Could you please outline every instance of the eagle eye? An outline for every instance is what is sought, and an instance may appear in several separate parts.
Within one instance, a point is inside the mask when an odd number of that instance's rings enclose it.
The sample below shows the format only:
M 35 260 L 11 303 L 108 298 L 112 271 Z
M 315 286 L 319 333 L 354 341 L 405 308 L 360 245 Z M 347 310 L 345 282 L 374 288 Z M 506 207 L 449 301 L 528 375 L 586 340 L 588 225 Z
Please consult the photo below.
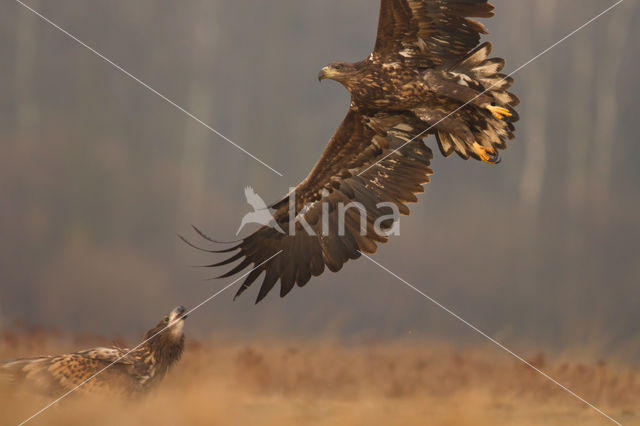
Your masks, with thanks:
M 336 64 L 335 66 L 334 64 L 334 69 L 339 70 L 343 69 L 344 68 L 343 64 Z
M 163 318 L 163 322 L 166 323 L 170 322 L 169 321 L 169 317 L 167 316 L 166 316 Z

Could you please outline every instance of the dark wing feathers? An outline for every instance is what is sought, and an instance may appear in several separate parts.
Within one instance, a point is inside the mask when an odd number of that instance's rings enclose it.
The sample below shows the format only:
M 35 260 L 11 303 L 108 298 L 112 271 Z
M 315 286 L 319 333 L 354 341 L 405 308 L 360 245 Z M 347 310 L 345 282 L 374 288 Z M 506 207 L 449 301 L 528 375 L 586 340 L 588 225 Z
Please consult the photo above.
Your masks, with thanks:
M 425 191 L 422 185 L 429 181 L 432 152 L 420 140 L 401 146 L 425 129 L 408 116 L 379 114 L 370 118 L 350 110 L 312 171 L 289 196 L 272 206 L 275 210 L 274 218 L 285 232 L 289 230 L 289 201 L 295 196 L 295 215 L 306 220 L 314 235 L 308 234 L 300 223 L 296 223 L 294 235 L 283 234 L 270 227 L 264 226 L 224 252 L 239 250 L 232 257 L 210 266 L 220 266 L 240 260 L 239 264 L 221 277 L 232 276 L 249 267 L 257 267 L 247 275 L 236 296 L 241 294 L 262 275 L 264 275 L 256 303 L 263 299 L 279 280 L 281 297 L 287 295 L 295 285 L 304 286 L 312 277 L 322 274 L 325 268 L 337 273 L 348 260 L 360 258 L 361 252 L 375 253 L 378 244 L 386 242 L 389 238 L 376 232 L 374 225 L 378 219 L 393 212 L 390 206 L 379 208 L 381 202 L 393 203 L 402 215 L 410 213 L 406 203 L 418 201 L 415 194 Z M 365 209 L 364 231 L 361 236 L 360 209 L 346 208 L 344 232 L 340 229 L 339 216 L 341 206 L 348 207 L 350 202 L 359 202 Z M 382 225 L 389 227 L 394 220 L 388 220 Z
M 275 220 L 287 235 L 265 225 L 228 249 L 204 251 L 218 253 L 235 253 L 228 258 L 208 266 L 216 267 L 239 262 L 221 277 L 230 277 L 252 266 L 237 292 L 236 298 L 263 276 L 256 303 L 261 301 L 280 280 L 280 295 L 285 297 L 296 285 L 303 286 L 313 277 L 322 274 L 324 270 L 339 271 L 348 260 L 358 258 L 362 252 L 374 253 L 379 245 L 389 239 L 384 229 L 392 227 L 394 220 L 387 217 L 396 209 L 401 214 L 409 214 L 407 203 L 415 202 L 429 180 L 432 151 L 424 145 L 421 137 L 426 134 L 428 123 L 437 121 L 460 105 L 454 101 L 452 105 L 440 102 L 423 111 L 415 109 L 411 112 L 358 112 L 355 108 L 350 110 L 309 175 L 287 196 L 271 206 Z M 513 79 L 500 80 L 504 60 L 489 59 L 490 45 L 486 44 L 475 49 L 486 28 L 469 17 L 493 17 L 493 6 L 486 0 L 382 0 L 376 45 L 367 65 L 398 63 L 410 68 L 435 68 L 448 73 L 459 72 L 473 77 L 470 88 L 478 91 L 497 83 L 490 92 L 499 105 L 517 104 L 517 98 L 506 91 Z M 472 130 L 483 135 L 482 145 L 503 147 L 503 139 L 512 135 L 513 124 L 485 126 L 481 121 L 475 124 L 474 117 L 464 117 L 463 110 L 438 126 L 437 136 L 440 147 L 446 156 L 457 150 L 463 156 L 469 156 L 457 129 L 465 129 L 472 136 Z M 365 232 L 361 232 L 360 210 L 352 209 L 346 210 L 343 233 L 339 222 L 340 208 L 353 202 L 365 207 Z M 310 235 L 300 223 L 290 224 L 290 203 L 295 219 L 304 219 L 312 231 Z M 457 125 L 456 118 L 472 124 L 473 130 Z M 378 219 L 384 219 L 381 230 L 375 228 Z M 201 236 L 210 242 L 216 242 L 196 229 Z M 450 130 L 440 131 L 450 121 Z M 288 232 L 291 224 L 296 233 Z M 381 207 L 381 202 L 392 203 Z
M 398 46 L 398 41 L 409 34 L 415 33 L 415 30 L 411 28 L 411 21 L 413 16 L 413 12 L 405 0 L 382 0 L 380 10 L 376 43 L 374 49 L 374 54 L 387 54 L 394 51 Z
M 450 65 L 456 63 L 478 44 L 481 34 L 486 33 L 484 25 L 468 17 L 478 17 L 487 18 L 493 16 L 493 6 L 485 0 L 382 0 L 376 44 L 371 59 L 386 62 L 402 62 L 410 66 L 427 68 Z

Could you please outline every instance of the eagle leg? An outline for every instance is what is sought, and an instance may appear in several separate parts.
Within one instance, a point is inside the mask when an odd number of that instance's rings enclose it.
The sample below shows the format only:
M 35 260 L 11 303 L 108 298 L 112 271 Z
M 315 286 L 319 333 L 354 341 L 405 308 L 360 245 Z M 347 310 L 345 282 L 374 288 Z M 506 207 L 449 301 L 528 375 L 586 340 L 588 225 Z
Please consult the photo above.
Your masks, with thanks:
M 511 117 L 512 113 L 507 109 L 502 107 L 491 105 L 487 105 L 486 107 L 492 114 L 496 119 L 501 120 L 505 117 Z
M 475 152 L 480 158 L 484 162 L 490 164 L 497 164 L 501 161 L 498 152 L 493 148 L 486 148 L 482 146 L 475 141 L 472 146 Z

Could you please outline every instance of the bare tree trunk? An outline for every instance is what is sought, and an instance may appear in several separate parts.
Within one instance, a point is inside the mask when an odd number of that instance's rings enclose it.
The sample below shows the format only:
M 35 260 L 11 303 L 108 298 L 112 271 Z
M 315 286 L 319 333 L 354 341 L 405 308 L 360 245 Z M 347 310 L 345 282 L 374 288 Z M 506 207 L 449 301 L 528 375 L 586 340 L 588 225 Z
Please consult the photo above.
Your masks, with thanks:
M 550 67 L 544 63 L 536 62 L 529 66 L 534 67 L 536 77 L 528 82 L 528 91 L 525 97 L 528 104 L 529 115 L 527 119 L 525 138 L 526 138 L 525 155 L 520 191 L 521 197 L 521 206 L 523 214 L 528 217 L 534 217 L 540 202 L 545 174 L 547 143 L 547 96 L 551 79 Z M 544 0 L 534 4 L 535 9 L 533 13 L 534 34 L 542 34 L 547 37 L 535 38 L 529 44 L 530 46 L 537 45 L 532 51 L 537 51 L 541 50 L 540 44 L 546 44 L 548 37 L 552 32 L 555 10 L 555 0 Z
M 623 4 L 610 16 L 604 37 L 604 45 L 600 49 L 601 56 L 596 81 L 596 96 L 595 103 L 596 107 L 594 135 L 595 142 L 593 162 L 593 191 L 597 205 L 604 208 L 610 187 L 611 174 L 615 144 L 618 104 L 617 100 L 618 88 L 617 82 L 624 54 L 629 51 L 623 48 L 628 36 L 634 4 Z
M 589 172 L 589 153 L 593 148 L 593 122 L 592 117 L 593 83 L 596 54 L 593 41 L 599 37 L 597 33 L 582 34 L 583 39 L 572 46 L 572 61 L 570 71 L 570 80 L 568 110 L 568 117 L 569 125 L 567 143 L 567 174 L 565 184 L 565 200 L 568 211 L 572 218 L 564 226 L 563 252 L 564 256 L 563 281 L 565 288 L 571 291 L 579 291 L 584 274 L 585 242 L 586 236 L 584 230 L 585 225 L 589 219 L 584 213 L 587 209 L 587 201 Z
M 535 213 L 539 205 L 545 173 L 547 125 L 546 108 L 546 95 L 548 88 L 548 71 L 542 67 L 536 66 L 536 78 L 528 83 L 529 92 L 526 98 L 529 105 L 530 114 L 527 120 L 525 153 L 525 157 L 520 189 L 521 201 L 521 207 L 528 213 Z
M 566 201 L 570 209 L 575 212 L 583 208 L 587 194 L 589 149 L 593 142 L 592 136 L 593 124 L 591 117 L 592 87 L 595 53 L 593 49 L 593 43 L 589 43 L 585 40 L 575 44 L 573 51 L 573 58 L 572 62 L 569 113 L 569 133 L 567 142 L 568 156 L 568 162 L 566 186 Z M 590 40 L 596 38 L 590 33 Z
M 216 34 L 215 28 L 216 4 L 209 2 L 201 2 L 194 10 L 194 14 L 189 17 L 193 31 L 192 50 L 194 54 L 193 63 L 194 73 L 189 85 L 187 101 L 188 109 L 206 121 L 210 118 L 213 112 L 210 81 L 211 77 L 208 73 L 214 53 Z M 179 214 L 188 216 L 199 223 L 203 223 L 203 214 L 206 209 L 205 202 L 205 159 L 206 145 L 210 139 L 208 131 L 198 123 L 192 120 L 188 120 L 186 126 L 181 170 L 182 176 L 181 191 L 182 197 Z
M 541 284 L 536 281 L 538 277 L 539 257 L 537 251 L 539 246 L 537 212 L 539 207 L 546 170 L 547 132 L 547 95 L 551 79 L 551 68 L 548 61 L 534 61 L 527 69 L 527 74 L 536 77 L 527 79 L 521 94 L 522 104 L 521 112 L 526 114 L 526 119 L 522 122 L 518 138 L 522 143 L 524 152 L 519 192 L 520 196 L 519 216 L 522 225 L 519 229 L 519 234 L 514 239 L 515 244 L 513 260 L 517 278 L 516 286 L 522 294 L 528 294 L 532 288 L 540 288 Z M 519 29 L 523 34 L 521 47 L 526 53 L 522 61 L 526 61 L 543 49 L 551 38 L 552 23 L 554 10 L 554 0 L 543 0 L 536 2 L 510 2 L 513 7 L 518 6 L 520 26 L 530 21 L 530 28 Z
M 18 11 L 17 28 L 17 51 L 15 67 L 16 112 L 18 127 L 21 132 L 27 132 L 32 129 L 37 124 L 38 112 L 34 86 L 36 80 L 35 76 L 36 70 L 37 48 L 37 18 L 30 12 L 23 8 Z M 37 0 L 35 0 L 30 3 L 37 10 L 38 4 Z

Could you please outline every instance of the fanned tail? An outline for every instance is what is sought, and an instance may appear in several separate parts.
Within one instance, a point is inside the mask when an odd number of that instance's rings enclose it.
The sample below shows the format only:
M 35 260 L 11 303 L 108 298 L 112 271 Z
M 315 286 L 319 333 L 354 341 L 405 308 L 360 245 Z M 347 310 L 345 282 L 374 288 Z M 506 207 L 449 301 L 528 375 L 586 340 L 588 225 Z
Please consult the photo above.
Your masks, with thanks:
M 513 124 L 519 120 L 518 114 L 514 109 L 520 102 L 517 96 L 508 91 L 513 83 L 513 78 L 501 72 L 506 62 L 501 58 L 489 58 L 491 51 L 491 44 L 487 42 L 482 44 L 468 54 L 462 61 L 450 68 L 450 72 L 459 77 L 459 84 L 472 88 L 477 91 L 479 96 L 488 97 L 491 101 L 491 105 L 479 110 L 475 102 L 472 108 L 464 108 L 452 118 L 462 120 L 465 125 L 461 132 L 452 132 L 445 128 L 439 128 L 436 133 L 438 144 L 443 155 L 448 156 L 455 152 L 465 159 L 470 157 L 490 163 L 499 163 L 498 149 L 506 149 L 506 140 L 513 139 L 515 128 Z

